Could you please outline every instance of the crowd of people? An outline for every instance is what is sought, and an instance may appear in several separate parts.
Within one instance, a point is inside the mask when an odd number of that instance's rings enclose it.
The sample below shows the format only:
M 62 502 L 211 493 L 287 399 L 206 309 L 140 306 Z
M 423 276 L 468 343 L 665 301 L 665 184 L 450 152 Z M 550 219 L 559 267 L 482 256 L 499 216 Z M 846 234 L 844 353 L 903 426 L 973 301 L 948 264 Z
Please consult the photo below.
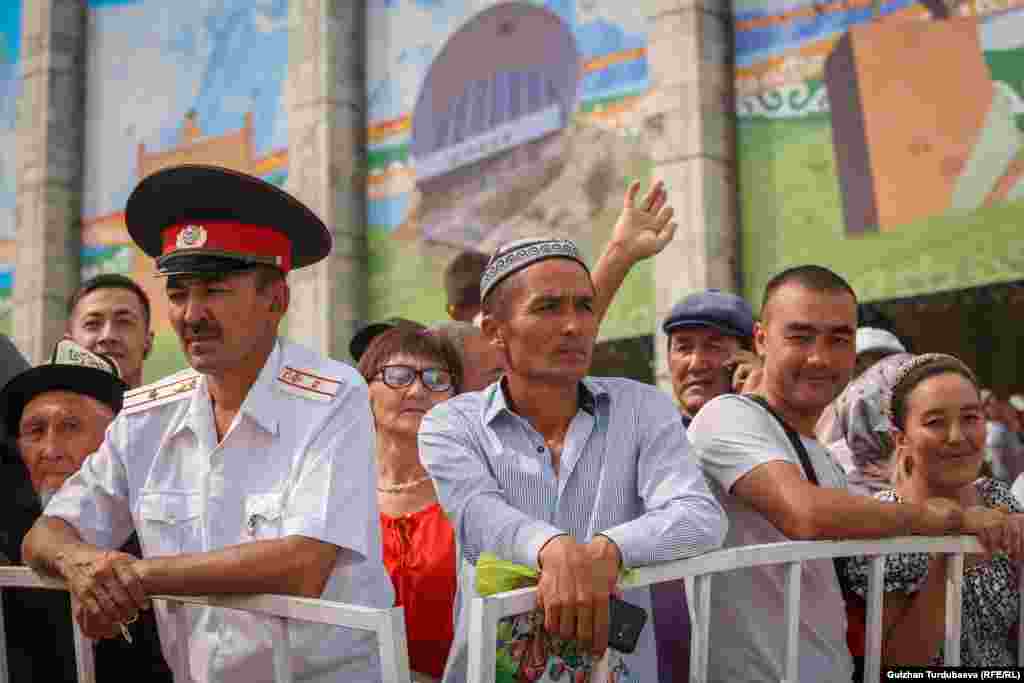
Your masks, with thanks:
M 982 387 L 971 369 L 949 354 L 914 354 L 889 331 L 858 326 L 857 293 L 837 274 L 816 264 L 786 268 L 767 283 L 756 318 L 750 302 L 718 289 L 686 293 L 663 321 L 672 394 L 633 380 L 589 375 L 600 323 L 631 268 L 663 251 L 676 229 L 664 184 L 628 187 L 618 222 L 592 269 L 573 241 L 547 236 L 508 242 L 491 254 L 462 253 L 445 272 L 449 320 L 427 323 L 392 317 L 361 328 L 348 348 L 358 367 L 324 357 L 278 336 L 291 297 L 286 274 L 326 257 L 332 234 L 307 207 L 271 184 L 223 168 L 181 165 L 148 176 L 133 190 L 124 216 L 130 234 L 165 279 L 169 322 L 178 337 L 189 368 L 143 387 L 143 367 L 153 341 L 149 299 L 135 281 L 105 274 L 85 282 L 70 300 L 66 331 L 48 362 L 30 369 L 7 339 L 0 337 L 0 415 L 6 494 L 0 539 L 6 560 L 64 580 L 71 594 L 6 590 L 3 603 L 11 680 L 75 680 L 69 609 L 85 634 L 98 640 L 98 675 L 126 666 L 146 680 L 267 681 L 277 632 L 260 616 L 202 605 L 167 611 L 152 595 L 276 593 L 405 610 L 410 663 L 417 681 L 465 681 L 468 605 L 503 569 L 537 582 L 536 611 L 506 620 L 499 649 L 518 680 L 657 681 L 688 680 L 691 611 L 683 581 L 620 593 L 617 582 L 632 568 L 732 547 L 787 541 L 975 533 L 989 553 L 966 560 L 961 656 L 968 666 L 1015 664 L 1019 566 L 1024 557 L 1024 397 L 1001 398 Z M 784 569 L 768 566 L 716 575 L 710 605 L 709 681 L 776 681 L 784 678 Z M 801 576 L 800 681 L 850 681 L 861 672 L 867 558 L 806 562 Z M 887 558 L 882 659 L 893 666 L 941 662 L 945 628 L 946 564 L 942 556 L 902 553 Z M 380 681 L 373 635 L 292 621 L 286 629 L 297 681 Z M 623 599 L 649 615 L 631 654 L 621 642 Z

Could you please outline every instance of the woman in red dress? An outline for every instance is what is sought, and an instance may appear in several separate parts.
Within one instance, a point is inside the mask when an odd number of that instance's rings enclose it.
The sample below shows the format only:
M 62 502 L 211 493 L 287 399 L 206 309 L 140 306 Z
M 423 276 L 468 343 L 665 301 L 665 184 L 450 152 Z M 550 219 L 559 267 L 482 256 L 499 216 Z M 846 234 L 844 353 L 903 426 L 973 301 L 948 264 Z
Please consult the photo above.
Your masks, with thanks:
M 437 500 L 435 488 L 419 460 L 417 434 L 423 415 L 435 405 L 456 395 L 462 371 L 460 360 L 451 343 L 435 334 L 421 329 L 400 326 L 377 335 L 360 358 L 359 369 L 367 383 L 376 427 L 378 474 L 378 498 L 382 530 L 384 562 L 394 584 L 397 605 L 404 606 L 410 664 L 417 681 L 437 680 L 442 676 L 453 637 L 453 607 L 456 590 L 456 561 L 454 531 Z

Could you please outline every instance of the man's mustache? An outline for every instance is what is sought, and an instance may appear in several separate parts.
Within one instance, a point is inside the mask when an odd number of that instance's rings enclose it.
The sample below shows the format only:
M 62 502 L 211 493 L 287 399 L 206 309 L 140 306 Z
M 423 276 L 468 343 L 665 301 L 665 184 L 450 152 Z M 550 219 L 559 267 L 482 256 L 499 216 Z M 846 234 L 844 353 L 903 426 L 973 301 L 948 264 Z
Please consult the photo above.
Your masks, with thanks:
M 183 324 L 183 335 L 187 340 L 194 337 L 199 338 L 210 337 L 219 335 L 219 328 L 215 326 L 206 319 L 201 319 L 195 322 Z

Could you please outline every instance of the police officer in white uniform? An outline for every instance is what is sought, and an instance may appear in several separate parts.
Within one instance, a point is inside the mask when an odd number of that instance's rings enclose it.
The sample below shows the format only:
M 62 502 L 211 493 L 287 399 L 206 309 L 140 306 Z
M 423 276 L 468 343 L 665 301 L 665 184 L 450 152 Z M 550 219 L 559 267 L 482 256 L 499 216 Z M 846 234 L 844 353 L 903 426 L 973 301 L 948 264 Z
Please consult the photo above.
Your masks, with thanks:
M 375 487 L 374 432 L 366 385 L 354 369 L 277 337 L 277 328 L 288 307 L 287 271 L 320 261 L 331 250 L 331 234 L 310 210 L 281 190 L 255 178 L 217 167 L 181 166 L 161 171 L 144 179 L 127 202 L 126 221 L 130 234 L 166 277 L 169 315 L 191 369 L 126 394 L 123 410 L 110 427 L 102 445 L 56 495 L 24 541 L 24 559 L 37 570 L 64 578 L 80 605 L 75 616 L 91 637 L 114 637 L 148 605 L 147 595 L 165 594 L 272 593 L 314 597 L 374 607 L 393 605 L 393 590 L 383 565 Z M 252 683 L 271 680 L 274 632 L 270 618 L 212 607 L 185 607 L 182 614 L 156 606 L 165 653 L 178 681 Z M 333 683 L 381 680 L 375 638 L 368 633 L 289 621 L 288 630 L 295 680 Z M 139 533 L 143 558 L 115 551 L 134 529 Z M 187 672 L 177 653 L 187 646 Z

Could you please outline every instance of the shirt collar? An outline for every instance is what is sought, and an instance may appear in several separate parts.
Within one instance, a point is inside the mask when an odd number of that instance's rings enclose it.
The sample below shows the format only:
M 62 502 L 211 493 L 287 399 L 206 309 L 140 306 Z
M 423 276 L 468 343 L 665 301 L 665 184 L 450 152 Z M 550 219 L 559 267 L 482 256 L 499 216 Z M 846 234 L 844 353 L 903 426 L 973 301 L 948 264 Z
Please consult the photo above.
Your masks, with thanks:
M 277 434 L 278 420 L 275 409 L 275 396 L 273 388 L 278 376 L 282 362 L 282 355 L 280 339 L 276 339 L 273 348 L 253 385 L 250 389 L 240 409 L 241 412 L 250 417 L 266 431 L 271 434 Z
M 243 402 L 239 412 L 249 416 L 266 431 L 272 434 L 277 434 L 278 422 L 274 409 L 272 388 L 280 367 L 282 354 L 280 340 L 276 338 L 274 346 L 258 376 Z M 211 409 L 205 375 L 200 374 L 198 383 L 189 402 L 189 406 L 178 425 L 170 430 L 173 434 L 188 426 L 197 434 L 205 416 Z
M 483 416 L 485 424 L 489 424 L 503 412 L 510 414 L 516 414 L 509 406 L 506 394 L 504 377 L 485 390 L 486 402 Z M 585 377 L 578 383 L 579 401 L 579 408 L 590 415 L 596 415 L 598 397 L 610 398 L 607 390 L 592 378 Z

